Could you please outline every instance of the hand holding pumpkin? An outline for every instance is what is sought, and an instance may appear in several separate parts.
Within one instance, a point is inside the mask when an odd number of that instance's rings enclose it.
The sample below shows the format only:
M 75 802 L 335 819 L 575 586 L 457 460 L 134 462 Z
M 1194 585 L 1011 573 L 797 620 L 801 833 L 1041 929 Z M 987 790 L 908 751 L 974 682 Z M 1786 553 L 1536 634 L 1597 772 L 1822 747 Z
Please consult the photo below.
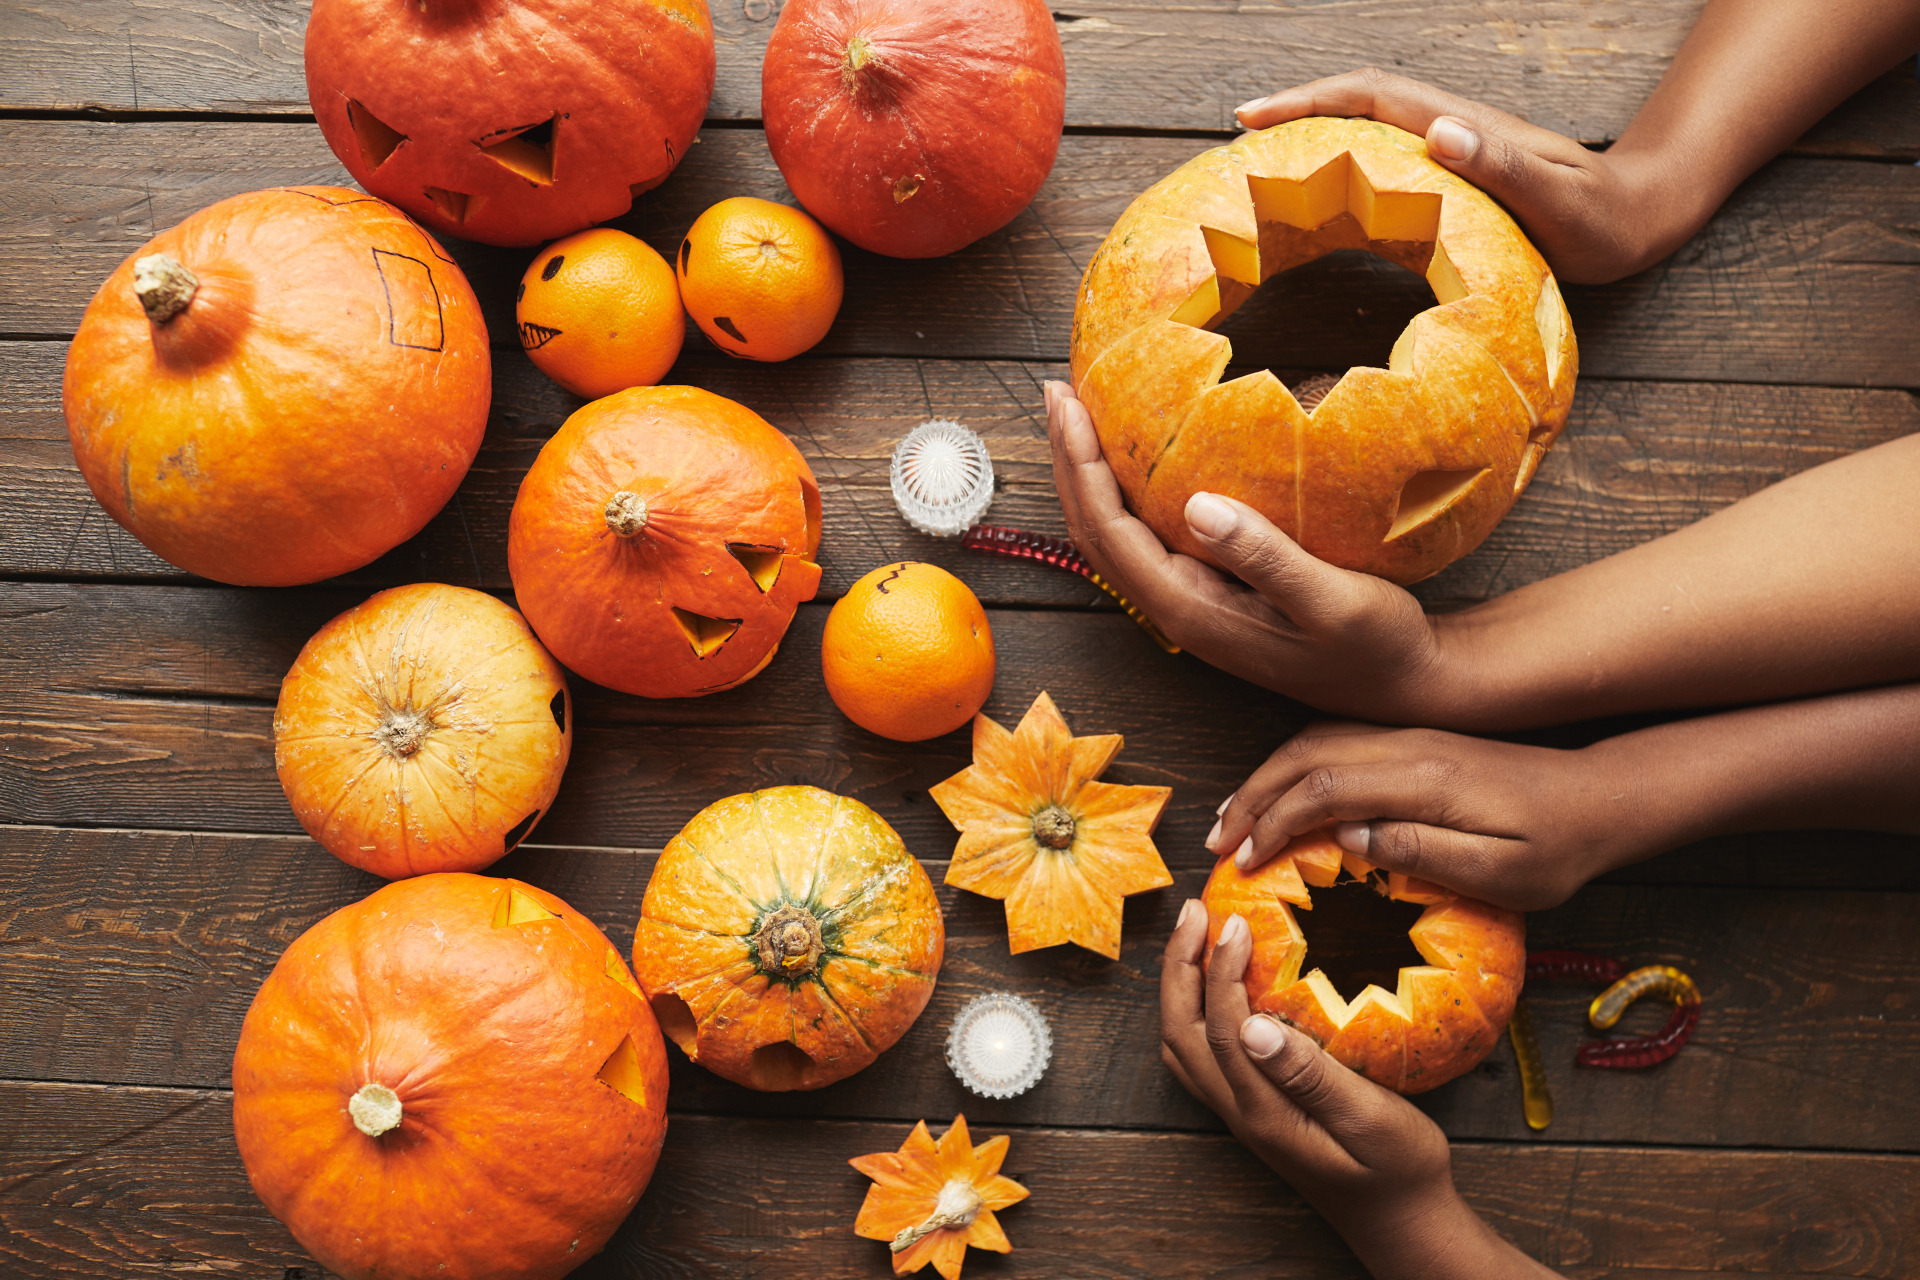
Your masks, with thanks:
M 1243 978 L 1252 953 L 1251 932 L 1237 915 L 1227 923 L 1204 977 L 1200 959 L 1207 935 L 1207 913 L 1198 902 L 1188 902 L 1166 947 L 1161 982 L 1162 1060 L 1187 1089 L 1224 1119 L 1236 1136 L 1330 1220 L 1374 1276 L 1386 1280 L 1400 1276 L 1485 1278 L 1552 1275 L 1496 1235 L 1460 1198 L 1452 1185 L 1448 1142 L 1439 1127 L 1404 1099 L 1341 1066 L 1305 1036 L 1264 1015 L 1251 1018 Z

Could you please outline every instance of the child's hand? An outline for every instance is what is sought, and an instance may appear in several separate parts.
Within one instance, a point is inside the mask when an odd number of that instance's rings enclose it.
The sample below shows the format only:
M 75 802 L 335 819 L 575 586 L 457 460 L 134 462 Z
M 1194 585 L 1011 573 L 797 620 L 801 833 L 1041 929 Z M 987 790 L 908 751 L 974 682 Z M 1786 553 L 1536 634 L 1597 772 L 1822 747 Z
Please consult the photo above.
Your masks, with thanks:
M 1633 808 L 1588 752 L 1523 746 L 1428 730 L 1386 730 L 1357 724 L 1325 723 L 1310 726 L 1275 752 L 1230 799 L 1206 845 L 1218 855 L 1233 851 L 1240 866 L 1250 868 L 1268 860 L 1293 837 L 1337 821 L 1336 842 L 1388 870 L 1405 872 L 1500 906 L 1525 911 L 1557 906 L 1597 874 L 1621 863 L 1641 836 Z
M 1072 538 L 1088 561 L 1105 579 L 1147 613 L 1173 642 L 1213 665 L 1257 684 L 1338 713 L 1399 722 L 1437 717 L 1444 684 L 1440 649 L 1428 618 L 1412 595 L 1382 579 L 1333 567 L 1308 554 L 1250 507 L 1215 495 L 1196 495 L 1186 508 L 1191 528 L 1238 577 L 1228 577 L 1190 557 L 1169 552 L 1148 527 L 1127 511 L 1087 410 L 1065 383 L 1049 382 L 1045 387 L 1057 489 Z
M 1188 901 L 1166 949 L 1161 985 L 1162 1059 L 1186 1088 L 1225 1120 L 1235 1135 L 1328 1219 L 1378 1280 L 1417 1276 L 1430 1280 L 1551 1275 L 1494 1234 L 1459 1197 L 1451 1181 L 1449 1144 L 1440 1129 L 1411 1104 L 1335 1062 L 1306 1036 L 1264 1015 L 1252 1016 L 1242 979 L 1252 952 L 1250 931 L 1238 915 L 1228 919 L 1204 977 L 1199 964 L 1207 933 L 1206 911 L 1198 901 Z
M 1236 113 L 1242 126 L 1257 130 L 1307 116 L 1368 117 L 1426 137 L 1429 156 L 1498 200 L 1514 215 L 1562 282 L 1602 283 L 1636 272 L 1669 253 L 1709 214 L 1683 191 L 1649 190 L 1643 168 L 1486 106 L 1394 74 L 1367 68 L 1281 91 L 1242 105 Z

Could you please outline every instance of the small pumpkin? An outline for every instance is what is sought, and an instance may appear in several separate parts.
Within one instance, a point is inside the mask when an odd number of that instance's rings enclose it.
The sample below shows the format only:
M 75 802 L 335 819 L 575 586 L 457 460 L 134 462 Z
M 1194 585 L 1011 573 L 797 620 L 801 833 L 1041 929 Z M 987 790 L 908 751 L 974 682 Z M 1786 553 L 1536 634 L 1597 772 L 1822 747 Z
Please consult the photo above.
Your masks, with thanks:
M 1071 942 L 1112 958 L 1119 958 L 1123 897 L 1172 884 L 1172 880 L 1150 837 L 1170 796 L 1170 787 L 1106 784 L 1097 780 L 1124 745 L 1121 734 L 1074 737 L 1049 695 L 1042 691 L 1012 734 L 984 714 L 974 717 L 973 765 L 931 788 L 929 793 L 961 834 L 944 883 L 1005 901 L 1011 953 Z
M 1202 893 L 1209 914 L 1208 959 L 1229 916 L 1239 914 L 1250 926 L 1254 949 L 1244 980 L 1253 1010 L 1272 1015 L 1312 1035 L 1338 1062 L 1403 1095 L 1425 1092 L 1466 1073 L 1490 1052 L 1510 1018 L 1525 978 L 1524 918 L 1520 914 L 1457 895 L 1441 886 L 1396 872 L 1381 878 L 1371 864 L 1341 850 L 1325 830 L 1294 839 L 1280 854 L 1251 872 L 1241 871 L 1230 857 L 1220 859 Z M 1401 968 L 1395 993 L 1370 984 L 1349 1003 L 1320 969 L 1299 977 L 1308 944 L 1291 908 L 1312 909 L 1309 888 L 1335 885 L 1344 870 L 1356 879 L 1371 879 L 1387 898 L 1427 906 L 1408 934 L 1427 965 Z
M 994 1213 L 1028 1197 L 1028 1188 L 998 1173 L 1011 1143 L 1004 1134 L 974 1147 L 964 1116 L 959 1114 L 936 1145 L 924 1120 L 918 1122 L 898 1151 L 876 1153 L 850 1159 L 851 1165 L 872 1180 L 855 1224 L 855 1233 L 864 1238 L 889 1241 L 894 1275 L 916 1272 L 931 1262 L 944 1280 L 958 1280 L 968 1246 L 1006 1254 L 1012 1247 Z
M 477 4 L 459 0 L 315 0 L 305 34 L 305 69 L 311 105 L 328 144 L 357 182 L 442 232 L 497 245 L 534 245 L 626 213 L 636 196 L 662 182 L 685 155 L 702 122 L 716 75 L 713 33 L 706 0 L 517 0 L 512 4 Z
M 821 1088 L 866 1067 L 905 1033 L 927 1004 L 944 954 L 944 925 L 931 880 L 888 824 L 864 803 L 807 786 L 784 786 L 726 798 L 704 808 L 664 849 L 650 877 L 635 938 L 634 968 L 665 1033 L 694 1061 L 737 1084 L 768 1091 Z
M 306 643 L 283 682 L 274 720 L 275 761 L 280 781 L 299 820 L 316 841 L 346 862 L 390 879 L 436 871 L 479 870 L 523 841 L 555 797 L 569 756 L 572 730 L 565 674 L 515 610 L 484 592 L 438 584 L 417 584 L 384 591 L 335 618 Z
M 1054 162 L 1064 119 L 1065 63 L 1053 14 L 1038 0 L 787 0 L 768 43 L 762 70 L 762 109 L 768 145 L 790 188 L 806 209 L 837 234 L 873 252 L 906 258 L 934 257 L 953 252 L 1011 221 L 1038 193 Z
M 799 604 L 814 597 L 819 581 L 820 497 L 810 466 L 786 437 L 746 407 L 696 387 L 631 388 L 582 407 L 547 441 L 521 485 L 509 524 L 509 568 L 518 602 L 542 640 L 563 663 L 587 678 L 619 690 L 648 697 L 691 697 L 731 688 L 759 673 L 770 662 Z
M 293 942 L 257 993 L 242 1028 L 233 1063 L 234 1132 L 249 1179 L 263 1202 L 326 1269 L 352 1280 L 407 1276 L 533 1280 L 561 1277 L 599 1250 L 638 1201 L 657 1163 L 666 1127 L 667 1063 L 659 1029 L 627 967 L 599 929 L 556 896 L 518 881 L 444 872 L 396 882 L 328 916 Z
M 477 301 L 463 274 L 434 239 L 393 207 L 359 192 L 332 186 L 261 190 L 220 201 L 155 237 L 111 274 L 88 306 L 67 355 L 63 405 L 75 458 L 91 490 L 110 515 L 158 555 L 188 572 L 240 586 L 311 583 L 361 567 L 418 532 L 451 497 L 481 446 L 491 391 L 489 342 Z

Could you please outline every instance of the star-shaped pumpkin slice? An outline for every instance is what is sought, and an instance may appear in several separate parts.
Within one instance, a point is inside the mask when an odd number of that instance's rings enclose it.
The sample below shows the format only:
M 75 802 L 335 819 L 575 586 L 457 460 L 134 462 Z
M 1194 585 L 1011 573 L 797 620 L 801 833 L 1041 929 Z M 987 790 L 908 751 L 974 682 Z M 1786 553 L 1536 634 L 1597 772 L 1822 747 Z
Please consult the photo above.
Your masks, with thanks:
M 1151 837 L 1170 795 L 1170 787 L 1106 784 L 1096 780 L 1122 748 L 1121 734 L 1075 737 L 1047 693 L 1042 692 L 1012 734 L 983 714 L 974 718 L 973 765 L 932 788 L 930 793 L 961 834 L 944 882 L 1004 902 L 1012 954 L 1071 941 L 1113 959 L 1119 956 L 1123 897 L 1173 883 Z
M 1012 1247 L 993 1213 L 1027 1197 L 1028 1189 L 998 1173 L 1011 1141 L 1006 1135 L 973 1146 L 963 1114 L 936 1143 L 923 1120 L 916 1125 L 898 1152 L 882 1152 L 854 1158 L 848 1162 L 873 1181 L 855 1223 L 855 1233 L 864 1238 L 889 1241 L 895 1275 L 906 1275 L 932 1263 L 944 1280 L 959 1280 L 967 1246 L 1005 1253 Z

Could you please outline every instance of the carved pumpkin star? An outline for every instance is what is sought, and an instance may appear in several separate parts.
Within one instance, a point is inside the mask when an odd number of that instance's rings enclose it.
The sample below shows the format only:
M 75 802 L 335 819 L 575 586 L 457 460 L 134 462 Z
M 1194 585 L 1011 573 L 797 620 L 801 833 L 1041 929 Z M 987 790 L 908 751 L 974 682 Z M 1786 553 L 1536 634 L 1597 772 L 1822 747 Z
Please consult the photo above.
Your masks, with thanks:
M 858 1236 L 890 1242 L 894 1274 L 905 1275 L 932 1263 L 944 1280 L 958 1280 L 967 1246 L 1005 1253 L 1012 1247 L 993 1213 L 1027 1197 L 1028 1189 L 998 1173 L 1011 1141 L 1004 1135 L 974 1147 L 962 1114 L 936 1144 L 923 1120 L 916 1125 L 898 1152 L 877 1153 L 850 1159 L 849 1164 L 873 1180 L 854 1226 Z
M 1120 734 L 1074 737 L 1049 696 L 1043 691 L 1012 734 L 983 714 L 974 718 L 973 765 L 932 788 L 930 793 L 961 834 L 944 882 L 991 898 L 1004 899 L 1012 954 L 1071 941 L 1113 959 L 1119 956 L 1123 897 L 1173 883 L 1150 837 L 1170 795 L 1170 787 L 1114 785 L 1095 781 L 1124 745 Z

